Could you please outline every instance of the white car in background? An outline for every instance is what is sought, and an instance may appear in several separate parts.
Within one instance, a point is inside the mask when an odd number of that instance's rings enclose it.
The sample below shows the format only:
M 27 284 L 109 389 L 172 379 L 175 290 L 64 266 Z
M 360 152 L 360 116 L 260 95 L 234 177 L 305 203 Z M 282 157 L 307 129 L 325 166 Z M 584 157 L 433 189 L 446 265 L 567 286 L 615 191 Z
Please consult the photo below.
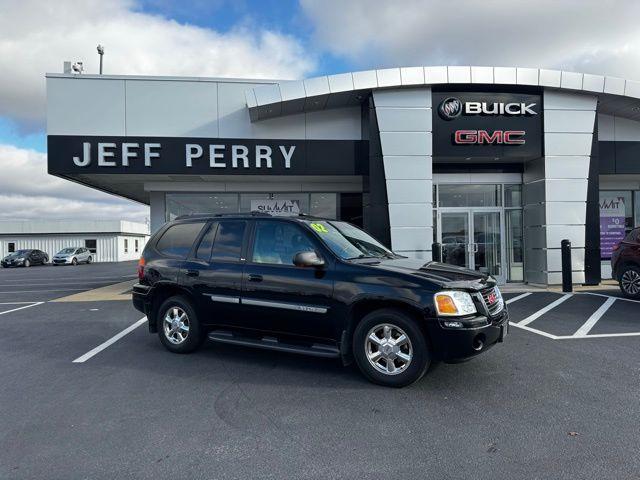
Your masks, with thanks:
M 85 263 L 89 264 L 92 263 L 93 259 L 91 252 L 86 248 L 82 247 L 72 247 L 70 248 L 65 248 L 53 256 L 52 265 L 61 265 L 70 264 L 75 266 L 80 263 Z

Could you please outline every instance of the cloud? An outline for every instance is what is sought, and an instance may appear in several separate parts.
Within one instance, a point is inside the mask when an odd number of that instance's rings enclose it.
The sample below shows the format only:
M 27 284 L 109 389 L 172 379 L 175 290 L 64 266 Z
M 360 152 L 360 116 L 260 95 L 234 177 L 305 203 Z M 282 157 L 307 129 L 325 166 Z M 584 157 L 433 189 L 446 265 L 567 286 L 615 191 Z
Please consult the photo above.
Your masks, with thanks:
M 9 145 L 0 144 L 0 163 L 3 167 L 3 172 L 0 176 L 0 219 L 80 219 L 113 218 L 143 222 L 150 216 L 148 207 L 46 174 L 46 154 Z
M 97 43 L 105 46 L 104 73 L 115 74 L 179 75 L 188 76 L 230 76 L 256 78 L 296 78 L 304 76 L 315 68 L 315 60 L 294 37 L 274 31 L 246 26 L 239 26 L 223 33 L 208 29 L 179 23 L 161 16 L 147 14 L 136 10 L 138 5 L 130 0 L 85 0 L 81 1 L 61 0 L 45 2 L 37 0 L 0 0 L 0 69 L 3 73 L 0 83 L 0 116 L 10 117 L 24 129 L 40 129 L 44 127 L 45 105 L 45 72 L 61 72 L 63 60 L 84 61 L 86 73 L 97 73 L 98 67 Z
M 524 66 L 554 68 L 640 79 L 640 38 L 636 21 L 640 14 L 640 3 L 635 0 L 540 0 L 533 2 L 506 0 L 501 1 L 473 0 L 405 0 L 399 3 L 382 0 L 300 0 L 305 15 L 314 26 L 315 41 L 319 48 L 326 48 L 331 54 L 347 59 L 360 68 L 418 65 L 457 65 Z

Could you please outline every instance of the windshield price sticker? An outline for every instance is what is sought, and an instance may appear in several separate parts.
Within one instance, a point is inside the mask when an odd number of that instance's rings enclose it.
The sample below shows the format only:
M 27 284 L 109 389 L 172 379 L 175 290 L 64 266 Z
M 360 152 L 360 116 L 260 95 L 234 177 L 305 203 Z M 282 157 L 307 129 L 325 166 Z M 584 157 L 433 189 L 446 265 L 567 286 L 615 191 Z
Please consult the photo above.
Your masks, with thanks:
M 311 223 L 311 226 L 316 232 L 321 233 L 329 233 L 328 229 L 322 224 L 318 223 Z

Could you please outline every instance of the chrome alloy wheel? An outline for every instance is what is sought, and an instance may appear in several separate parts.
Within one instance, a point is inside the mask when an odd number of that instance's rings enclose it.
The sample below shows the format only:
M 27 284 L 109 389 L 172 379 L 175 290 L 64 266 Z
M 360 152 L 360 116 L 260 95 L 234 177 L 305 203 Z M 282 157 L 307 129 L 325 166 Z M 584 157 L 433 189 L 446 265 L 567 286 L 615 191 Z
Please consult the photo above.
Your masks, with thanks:
M 168 309 L 165 315 L 163 323 L 163 328 L 165 336 L 172 344 L 179 345 L 185 341 L 189 334 L 189 319 L 187 314 L 182 308 L 174 306 Z
M 403 330 L 392 324 L 381 324 L 372 328 L 369 332 L 365 340 L 365 353 L 370 364 L 378 371 L 387 375 L 396 375 L 406 370 L 410 364 L 413 357 L 413 351 L 410 339 Z
M 625 271 L 621 278 L 621 286 L 625 293 L 632 295 L 637 295 L 640 291 L 640 275 L 636 270 L 629 270 Z

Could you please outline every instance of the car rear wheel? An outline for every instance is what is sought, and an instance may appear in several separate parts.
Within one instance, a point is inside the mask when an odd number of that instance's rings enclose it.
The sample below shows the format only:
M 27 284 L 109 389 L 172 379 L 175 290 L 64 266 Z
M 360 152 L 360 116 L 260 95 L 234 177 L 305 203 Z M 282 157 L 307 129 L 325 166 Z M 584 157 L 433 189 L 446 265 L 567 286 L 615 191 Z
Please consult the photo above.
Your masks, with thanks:
M 408 315 L 400 311 L 392 309 L 381 309 L 373 312 L 365 316 L 356 327 L 353 337 L 353 353 L 357 364 L 362 373 L 371 381 L 381 385 L 395 387 L 403 387 L 418 381 L 426 373 L 431 361 L 431 357 L 427 340 L 415 321 Z
M 90 255 L 87 259 L 87 264 L 91 264 L 92 262 L 92 258 Z
M 640 268 L 633 266 L 626 266 L 623 270 L 620 276 L 619 283 L 622 293 L 629 298 L 638 299 L 640 298 Z
M 204 334 L 194 308 L 189 300 L 182 296 L 175 296 L 168 299 L 162 304 L 158 310 L 157 321 L 157 328 L 160 339 L 163 345 L 170 351 L 174 353 L 191 353 L 199 348 L 204 338 Z

